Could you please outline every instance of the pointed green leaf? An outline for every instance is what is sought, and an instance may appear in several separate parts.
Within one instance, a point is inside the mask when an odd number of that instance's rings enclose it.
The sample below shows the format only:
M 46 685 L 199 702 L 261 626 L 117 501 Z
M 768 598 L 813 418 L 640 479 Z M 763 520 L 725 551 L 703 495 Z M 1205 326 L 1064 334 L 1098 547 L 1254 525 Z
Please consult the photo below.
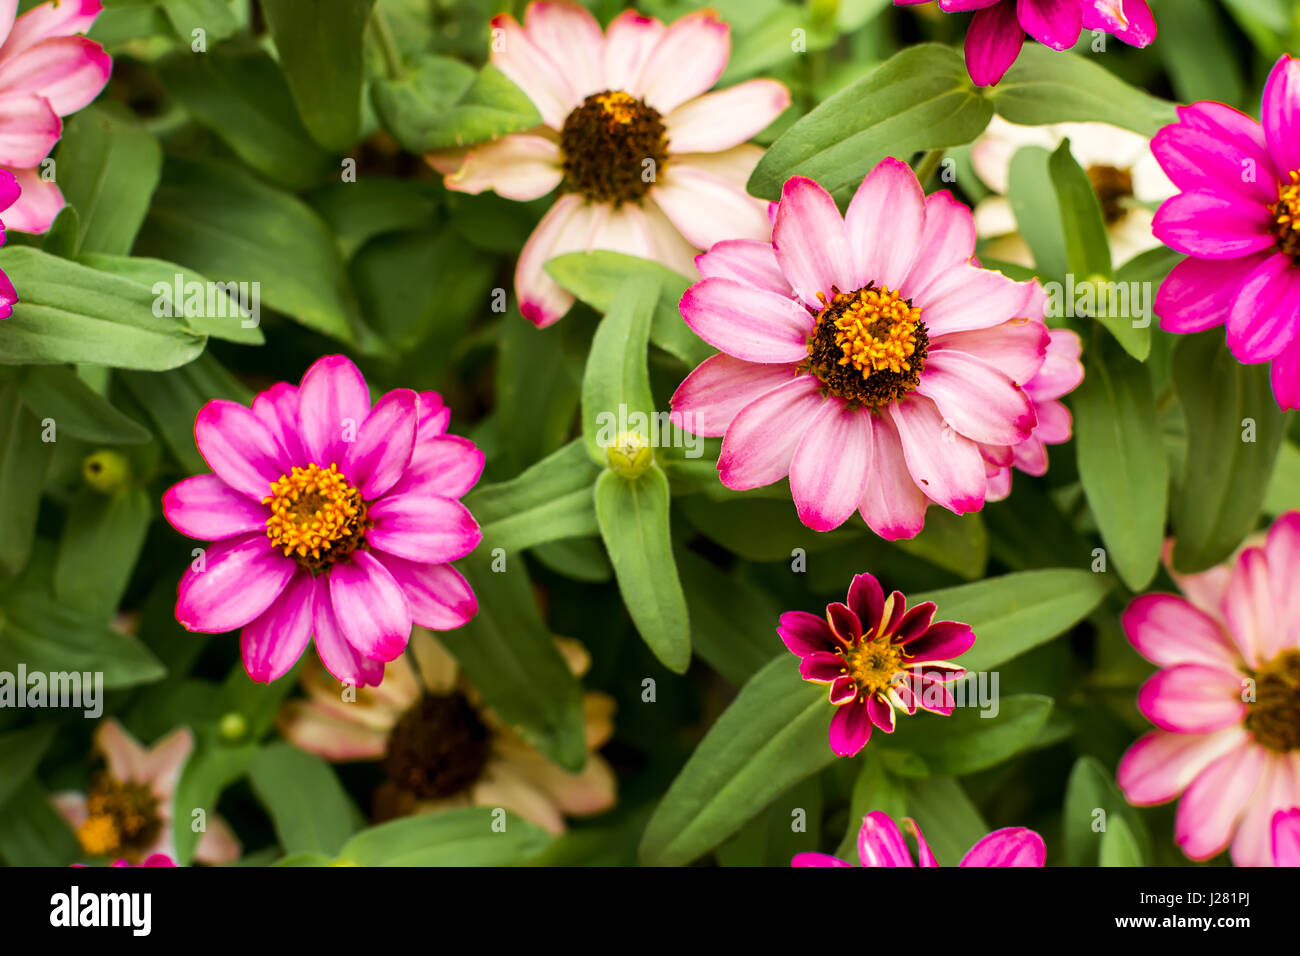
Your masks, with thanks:
M 394 820 L 362 831 L 349 838 L 339 852 L 340 861 L 365 866 L 507 866 L 521 863 L 543 851 L 551 838 L 539 827 L 513 814 L 502 817 L 491 807 L 466 807 Z

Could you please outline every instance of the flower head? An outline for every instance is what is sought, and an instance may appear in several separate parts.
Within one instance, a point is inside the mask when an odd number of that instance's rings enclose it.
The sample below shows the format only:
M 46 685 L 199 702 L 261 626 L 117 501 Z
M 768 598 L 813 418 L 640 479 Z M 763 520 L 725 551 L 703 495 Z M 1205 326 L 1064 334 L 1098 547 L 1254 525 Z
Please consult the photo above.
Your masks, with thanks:
M 571 775 L 551 762 L 500 721 L 462 673 L 450 653 L 429 632 L 417 629 L 410 645 L 419 671 L 403 656 L 389 663 L 381 687 L 359 691 L 355 702 L 342 701 L 339 686 L 320 667 L 306 670 L 301 680 L 308 699 L 287 702 L 277 720 L 280 730 L 294 745 L 333 761 L 377 761 L 386 777 L 374 796 L 374 814 L 378 821 L 469 805 L 506 808 L 555 833 L 565 830 L 564 816 L 587 816 L 607 810 L 615 800 L 615 778 L 610 767 L 597 752 L 612 734 L 613 699 L 598 692 L 588 692 L 584 699 L 588 754 L 584 770 Z M 580 676 L 590 664 L 590 657 L 579 642 L 562 639 L 557 642 L 572 671 Z
M 1138 708 L 1158 729 L 1139 739 L 1122 758 L 1116 779 L 1130 802 L 1137 805 L 1159 804 L 1181 796 L 1175 826 L 1175 842 L 1194 860 L 1210 859 L 1231 844 L 1231 856 L 1238 865 L 1268 865 L 1273 858 L 1271 828 L 1276 811 L 1300 804 L 1300 595 L 1295 586 L 1300 570 L 1300 513 L 1292 512 L 1276 520 L 1263 543 L 1246 547 L 1230 563 L 1196 575 L 1173 575 L 1186 597 L 1153 593 L 1136 598 L 1123 615 L 1123 625 L 1133 648 L 1161 669 L 1139 690 Z
M 451 415 L 436 393 L 396 389 L 372 405 L 368 387 L 356 365 L 341 355 L 317 360 L 297 387 L 282 382 L 256 396 L 251 409 L 227 400 L 210 401 L 199 413 L 195 428 L 196 444 L 214 473 L 187 478 L 164 495 L 164 515 L 183 535 L 215 542 L 193 563 L 180 582 L 176 617 L 189 630 L 218 633 L 242 627 L 241 648 L 246 671 L 254 681 L 268 682 L 283 676 L 296 662 L 313 636 L 320 659 L 335 677 L 360 685 L 380 682 L 384 663 L 402 654 L 414 623 L 439 630 L 460 627 L 478 611 L 472 589 L 449 562 L 468 555 L 481 538 L 477 523 L 458 499 L 476 483 L 484 463 L 483 454 L 468 440 L 445 433 Z
M 1045 845 L 1039 833 L 1024 828 L 1004 828 L 992 832 L 978 841 L 965 855 L 958 865 L 964 867 L 1043 867 L 1045 860 Z M 865 867 L 912 867 L 917 865 L 900 828 L 886 813 L 873 811 L 864 816 L 858 839 L 860 864 Z M 904 828 L 916 841 L 918 858 L 922 867 L 935 867 L 939 865 L 916 822 L 910 818 L 904 818 Z M 804 852 L 792 858 L 792 866 L 853 866 L 848 862 L 819 852 Z
M 787 476 L 801 522 L 818 531 L 836 528 L 857 511 L 875 532 L 889 539 L 918 535 L 931 501 L 961 515 L 983 507 L 989 475 L 1012 462 L 1007 451 L 1030 439 L 1039 425 L 1035 402 L 1022 387 L 1043 370 L 1051 337 L 1042 317 L 1047 298 L 1037 283 L 1014 281 L 973 262 L 975 236 L 971 212 L 945 191 L 926 197 L 909 166 L 888 158 L 867 175 L 842 218 L 829 194 L 813 180 L 794 176 L 784 186 L 770 241 L 722 241 L 696 260 L 703 280 L 690 287 L 679 304 L 686 324 L 721 352 L 693 370 L 672 398 L 674 424 L 703 435 L 724 437 L 718 466 L 723 484 L 741 490 L 771 484 Z
M 768 125 L 791 103 L 787 88 L 773 80 L 757 79 L 709 94 L 725 67 L 730 53 L 729 27 L 710 9 L 687 14 L 669 26 L 629 9 L 613 19 L 605 33 L 590 12 L 574 3 L 539 0 L 528 5 L 523 26 L 507 13 L 495 17 L 491 62 L 522 89 L 541 113 L 543 126 L 483 145 L 431 154 L 429 160 L 443 174 L 447 188 L 474 194 L 490 189 L 511 200 L 534 200 L 559 187 L 561 195 L 539 223 L 520 255 L 514 283 L 524 317 L 544 328 L 564 315 L 575 300 L 543 271 L 544 262 L 565 252 L 604 249 L 652 259 L 689 274 L 695 252 L 723 239 L 767 236 L 766 204 L 748 195 L 744 186 L 762 151 L 745 142 Z
M 1198 332 L 1225 324 L 1228 346 L 1240 363 L 1271 363 L 1272 386 L 1276 400 L 1283 410 L 1300 407 L 1300 60 L 1284 54 L 1273 69 L 1263 94 L 1263 124 L 1221 103 L 1201 102 L 1179 109 L 1179 123 L 1164 128 L 1152 141 L 1153 154 L 1181 192 L 1162 205 L 1154 220 L 1155 233 L 1165 244 L 1191 257 L 1175 266 L 1157 293 L 1155 309 L 1165 330 L 1177 333 Z
M 968 650 L 977 638 L 967 625 L 948 621 L 932 622 L 937 606 L 928 601 L 907 610 L 905 597 L 896 590 L 886 598 L 876 578 L 864 572 L 853 577 L 846 603 L 830 603 L 823 619 L 807 612 L 792 611 L 782 614 L 778 633 L 791 653 L 801 658 L 799 670 L 805 681 L 829 685 L 829 700 L 836 708 L 829 730 L 830 747 L 839 756 L 855 756 L 869 742 L 873 725 L 888 734 L 895 729 L 895 707 L 912 716 L 918 708 L 948 716 L 956 704 L 948 684 L 964 676 L 965 669 L 949 661 Z
M 1084 30 L 1106 32 L 1136 47 L 1146 47 L 1156 38 L 1156 23 L 1146 0 L 939 0 L 939 9 L 949 13 L 976 11 L 966 35 L 965 52 L 968 73 L 978 86 L 996 85 L 1018 58 L 1026 34 L 1054 50 L 1063 51 L 1075 45 Z M 913 5 L 930 0 L 894 0 L 895 5 Z
M 53 178 L 42 174 L 40 165 L 62 135 L 62 117 L 78 111 L 96 98 L 110 76 L 112 60 L 99 44 L 84 37 L 102 9 L 101 0 L 50 0 L 15 18 L 16 3 L 4 4 L 0 17 L 0 99 L 6 106 L 0 113 L 0 167 L 16 178 L 22 194 L 4 216 L 5 226 L 36 234 L 48 229 L 65 202 Z M 0 303 L 4 302 L 4 289 L 0 285 Z
M 83 851 L 90 857 L 119 857 L 114 866 L 136 865 L 167 866 L 176 853 L 172 827 L 176 786 L 185 763 L 193 749 L 193 738 L 188 728 L 177 729 L 147 750 L 113 718 L 100 722 L 95 735 L 95 746 L 107 763 L 105 769 L 96 775 L 88 793 L 66 792 L 54 796 L 55 807 L 74 830 Z M 196 860 L 220 864 L 239 858 L 240 844 L 224 820 L 210 813 L 206 829 L 195 851 Z

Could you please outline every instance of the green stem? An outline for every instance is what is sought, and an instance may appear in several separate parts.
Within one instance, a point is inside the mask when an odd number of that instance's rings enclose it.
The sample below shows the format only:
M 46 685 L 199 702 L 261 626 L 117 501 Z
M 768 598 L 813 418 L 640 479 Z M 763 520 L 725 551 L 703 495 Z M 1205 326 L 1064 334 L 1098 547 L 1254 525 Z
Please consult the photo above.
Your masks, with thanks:
M 390 79 L 399 80 L 404 74 L 404 68 L 401 56 L 386 18 L 377 3 L 372 11 L 371 22 L 374 37 L 385 65 L 385 69 Z
M 940 148 L 927 151 L 916 166 L 916 176 L 923 188 L 938 169 L 944 157 L 946 149 Z

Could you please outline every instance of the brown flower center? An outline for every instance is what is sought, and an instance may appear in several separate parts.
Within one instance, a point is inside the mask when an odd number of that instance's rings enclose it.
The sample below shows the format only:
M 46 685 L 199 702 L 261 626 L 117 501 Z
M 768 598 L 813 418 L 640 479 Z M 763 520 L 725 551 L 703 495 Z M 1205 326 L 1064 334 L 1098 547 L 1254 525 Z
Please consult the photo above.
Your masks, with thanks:
M 1255 675 L 1255 701 L 1249 705 L 1244 724 L 1260 744 L 1279 753 L 1286 753 L 1300 749 L 1300 650 L 1291 649 L 1283 652 L 1259 669 Z
M 271 484 L 271 494 L 261 502 L 270 507 L 271 514 L 266 523 L 267 534 L 274 546 L 315 575 L 365 544 L 365 531 L 370 527 L 362 494 L 345 479 L 333 463 L 326 470 L 313 463 L 303 468 L 295 466 L 288 475 L 283 475 Z
M 1089 166 L 1086 173 L 1100 204 L 1106 224 L 1112 225 L 1124 217 L 1127 211 L 1123 201 L 1134 196 L 1133 179 L 1129 170 L 1107 165 Z
M 401 718 L 391 733 L 383 767 L 390 780 L 399 787 L 420 799 L 445 798 L 466 790 L 480 778 L 489 757 L 491 733 L 464 694 L 453 693 L 448 695 L 427 694 Z
M 1300 170 L 1294 170 L 1289 175 L 1290 183 L 1279 188 L 1279 197 L 1272 210 L 1275 217 L 1275 230 L 1280 250 L 1300 262 Z
M 95 779 L 87 799 L 87 817 L 77 830 L 77 837 L 84 851 L 91 856 L 109 856 L 125 858 L 132 863 L 139 863 L 144 852 L 159 836 L 162 824 L 158 811 L 158 800 L 146 785 L 135 783 L 122 783 L 102 772 Z
M 818 314 L 816 328 L 809 338 L 807 367 L 825 386 L 827 391 L 855 404 L 879 408 L 917 387 L 929 344 L 925 325 L 920 321 L 921 310 L 887 287 L 877 288 L 870 285 L 848 294 L 832 288 L 833 297 L 828 301 L 824 293 L 817 293 L 825 308 Z
M 624 91 L 606 91 L 588 96 L 565 120 L 560 137 L 566 188 L 594 202 L 637 202 L 650 190 L 668 157 L 666 130 L 661 113 Z

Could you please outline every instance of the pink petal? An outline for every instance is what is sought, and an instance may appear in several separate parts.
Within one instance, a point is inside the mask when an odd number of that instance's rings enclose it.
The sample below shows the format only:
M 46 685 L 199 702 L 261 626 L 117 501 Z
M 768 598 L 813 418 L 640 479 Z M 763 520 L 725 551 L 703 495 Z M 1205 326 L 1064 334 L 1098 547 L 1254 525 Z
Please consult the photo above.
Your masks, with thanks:
M 869 716 L 874 726 L 885 733 L 893 733 L 895 726 L 895 714 L 892 705 L 878 696 L 873 695 L 867 699 L 866 704 Z
M 1296 776 L 1297 764 L 1290 755 L 1266 751 L 1259 781 L 1240 820 L 1231 845 L 1231 856 L 1235 866 L 1275 866 L 1273 840 L 1273 822 L 1276 815 L 1300 800 L 1300 777 Z
M 1078 334 L 1070 330 L 1052 329 L 1043 365 L 1035 376 L 1025 384 L 1025 391 L 1037 402 L 1059 398 L 1069 393 L 1081 383 L 1084 377 L 1084 369 L 1079 359 L 1081 352 L 1081 341 Z
M 5 167 L 15 178 L 21 190 L 20 196 L 3 214 L 3 223 L 10 228 L 30 233 L 42 233 L 48 230 L 54 219 L 65 204 L 62 194 L 55 182 L 42 180 L 39 170 L 34 168 L 19 168 Z
M 545 124 L 555 130 L 561 129 L 567 116 L 581 101 L 561 68 L 557 66 L 569 53 L 568 49 L 543 51 L 536 46 L 516 20 L 508 14 L 499 14 L 490 20 L 494 35 L 501 41 L 492 45 L 491 62 L 523 91 L 537 108 Z
M 1129 641 L 1143 657 L 1162 667 L 1186 663 L 1197 663 L 1230 670 L 1239 665 L 1239 656 L 1217 621 L 1178 596 L 1167 594 L 1146 594 L 1136 598 L 1123 613 L 1121 622 Z
M 863 287 L 869 282 L 895 290 L 899 289 L 912 269 L 919 239 L 924 236 L 926 209 L 925 197 L 914 173 L 906 163 L 893 158 L 886 158 L 878 163 L 861 183 L 847 209 L 844 220 L 854 268 L 853 288 Z
M 802 176 L 793 176 L 784 184 L 771 239 L 782 271 L 799 297 L 810 309 L 819 310 L 825 306 L 820 292 L 828 302 L 834 295 L 833 288 L 849 293 L 859 287 L 855 281 L 858 273 L 845 225 L 831 196 L 817 182 Z
M 333 611 L 328 584 L 324 582 L 316 589 L 313 614 L 313 627 L 316 650 L 321 662 L 335 679 L 357 687 L 366 686 L 378 686 L 384 678 L 384 662 L 367 658 L 356 650 L 347 640 L 339 627 Z M 297 744 L 297 740 L 289 736 Z M 313 752 L 319 751 L 306 748 Z
M 862 866 L 873 867 L 912 867 L 916 865 L 899 828 L 888 815 L 880 811 L 873 811 L 865 815 L 858 837 L 858 850 Z
M 755 79 L 687 101 L 665 117 L 669 147 L 672 153 L 717 152 L 745 142 L 764 129 L 790 105 L 790 93 L 783 83 L 767 79 Z
M 1246 705 L 1242 702 L 1243 677 L 1227 669 L 1200 664 L 1180 664 L 1157 671 L 1139 690 L 1138 709 L 1159 728 L 1186 735 L 1210 733 L 1240 723 L 1246 714 Z
M 869 632 L 873 632 L 881 622 L 885 601 L 882 587 L 879 582 L 873 575 L 864 572 L 855 575 L 851 582 L 847 597 L 847 604 L 856 616 L 863 628 Z
M 410 493 L 382 498 L 370 507 L 368 514 L 374 525 L 367 532 L 367 540 L 373 547 L 412 561 L 431 564 L 442 564 L 465 556 L 477 546 L 482 536 L 478 525 L 468 510 L 458 501 Z
M 1273 361 L 1270 373 L 1272 387 L 1276 401 L 1283 411 L 1300 408 L 1300 338 Z
M 346 356 L 334 355 L 320 358 L 304 374 L 299 390 L 299 415 L 301 436 L 307 453 L 318 466 L 326 468 L 331 464 L 343 464 L 347 459 L 350 444 L 355 440 L 371 409 L 369 389 L 359 369 Z
M 1035 284 L 1027 282 L 1017 282 L 998 272 L 968 264 L 955 267 L 934 281 L 920 294 L 905 286 L 903 293 L 922 309 L 922 318 L 930 336 L 936 337 L 967 330 L 985 329 L 1011 320 L 1031 317 L 1035 294 Z
M 378 498 L 394 486 L 412 463 L 412 453 L 415 446 L 418 417 L 418 396 L 411 389 L 396 389 L 383 396 L 360 425 L 355 441 L 345 446 L 343 470 L 350 480 L 360 491 L 365 501 Z
M 823 853 L 810 851 L 797 854 L 792 858 L 791 865 L 795 867 L 850 867 L 854 865 L 837 858 Z
M 33 94 L 43 97 L 58 115 L 65 116 L 82 108 L 96 98 L 107 82 L 112 66 L 112 60 L 99 44 L 79 35 L 47 39 L 0 61 L 0 90 L 5 94 Z
M 420 408 L 420 415 L 417 433 L 417 440 L 423 441 L 431 437 L 444 434 L 449 424 L 450 412 L 437 392 L 429 391 L 419 392 Z
M 937 608 L 934 602 L 926 601 L 908 609 L 898 620 L 892 639 L 893 643 L 904 646 L 908 654 L 914 657 L 918 656 L 908 645 L 922 636 L 931 626 Z
M 764 205 L 746 192 L 743 179 L 733 179 L 683 158 L 678 158 L 660 172 L 651 193 L 654 201 L 684 238 L 694 247 L 704 249 L 722 240 L 743 238 L 763 239 L 770 235 Z
M 1236 149 L 1242 157 L 1253 160 L 1258 180 L 1277 182 L 1281 171 L 1277 169 L 1269 152 L 1263 129 L 1258 121 L 1238 110 L 1220 103 L 1201 101 L 1190 106 L 1177 108 L 1181 123 L 1199 131 L 1205 132 Z
M 1247 665 L 1253 670 L 1270 659 L 1274 641 L 1273 633 L 1275 626 L 1272 583 L 1267 561 L 1261 548 L 1251 547 L 1241 552 L 1233 566 L 1223 601 L 1223 612 L 1228 632 L 1238 646 Z
M 839 680 L 845 671 L 845 663 L 843 658 L 833 653 L 826 651 L 814 651 L 802 657 L 799 666 L 800 676 L 806 681 L 815 683 L 828 684 Z
M 932 284 L 948 275 L 952 270 L 968 264 L 975 251 L 976 235 L 973 216 L 969 208 L 954 198 L 947 190 L 931 194 L 926 200 L 924 227 L 915 251 L 913 265 L 902 286 L 910 297 L 924 296 Z
M 1046 851 L 1042 837 L 1034 831 L 1024 828 L 1004 828 L 992 832 L 980 840 L 968 851 L 958 865 L 964 867 L 1041 867 L 1045 865 Z
M 792 380 L 798 374 L 794 364 L 779 365 L 750 363 L 721 352 L 709 358 L 687 376 L 670 399 L 672 423 L 694 434 L 715 437 L 723 435 L 742 408 L 769 391 Z
M 626 9 L 611 21 L 605 35 L 604 66 L 606 86 L 612 90 L 622 90 L 640 98 L 643 93 L 642 77 L 646 64 L 666 31 L 666 27 L 657 19 L 645 16 L 633 9 Z
M 463 626 L 478 612 L 478 605 L 474 592 L 463 576 L 451 564 L 429 564 L 413 562 L 377 550 L 374 555 L 386 568 L 406 596 L 414 623 L 433 630 L 451 630 Z
M 986 482 L 982 459 L 978 447 L 972 442 L 945 425 L 935 405 L 928 399 L 911 397 L 904 401 L 891 403 L 888 409 L 898 433 L 908 470 L 916 483 L 930 499 L 959 515 L 979 510 L 983 505 Z
M 1137 47 L 1146 47 L 1156 40 L 1157 30 L 1155 20 L 1146 0 L 1087 0 L 1083 3 L 1084 17 L 1083 25 L 1086 30 L 1105 30 L 1124 42 Z
M 1130 803 L 1139 806 L 1159 804 L 1174 799 L 1211 763 L 1224 754 L 1245 744 L 1247 739 L 1244 730 L 1235 726 L 1213 734 L 1199 735 L 1174 734 L 1159 730 L 1146 734 L 1130 747 L 1121 760 L 1117 773 L 1117 782 Z
M 365 657 L 387 662 L 397 658 L 405 648 L 410 636 L 412 624 L 410 607 L 400 587 L 385 567 L 370 552 L 358 551 L 352 554 L 350 560 L 337 564 L 330 570 L 328 584 L 331 603 L 338 629 L 353 648 Z
M 241 648 L 243 663 L 250 679 L 257 683 L 269 683 L 285 675 L 299 659 L 310 641 L 313 628 L 313 610 L 317 581 L 307 570 L 299 568 L 279 596 L 265 612 L 245 626 L 241 633 Z
M 1272 820 L 1271 841 L 1275 865 L 1287 867 L 1300 867 L 1300 808 L 1277 812 Z
M 28 168 L 37 166 L 48 154 L 61 135 L 63 124 L 46 99 L 34 93 L 13 93 L 0 96 L 0 164 Z M 6 209 L 12 201 L 3 204 Z
M 1241 746 L 1219 758 L 1202 772 L 1189 786 L 1179 804 L 1175 824 L 1175 840 L 1190 859 L 1205 860 L 1216 855 L 1226 847 L 1259 779 L 1264 763 L 1265 751 L 1260 746 Z
M 1050 48 L 1060 51 L 1072 47 L 1079 39 L 1083 25 L 1083 14 L 1079 0 L 1017 0 L 1017 12 L 1020 26 L 1032 37 Z
M 264 612 L 282 592 L 298 568 L 296 563 L 272 548 L 265 534 L 252 534 L 215 543 L 206 549 L 202 572 L 191 565 L 180 580 L 176 618 L 187 630 L 214 633 L 238 629 Z
M 872 450 L 872 430 L 869 412 L 829 398 L 809 423 L 795 451 L 790 468 L 790 485 L 800 520 L 815 531 L 829 531 L 844 523 L 856 510 L 871 474 Z
M 801 611 L 790 611 L 782 614 L 776 631 L 792 654 L 802 657 L 815 653 L 833 651 L 838 645 L 826 621 L 818 616 Z
M 257 395 L 252 404 L 252 412 L 268 428 L 287 454 L 289 465 L 307 465 L 309 461 L 299 433 L 299 408 L 298 387 L 282 382 Z
M 100 0 L 58 0 L 58 2 L 46 2 L 32 8 L 12 22 L 12 30 L 0 29 L 0 42 L 4 44 L 0 54 L 0 61 L 45 39 L 88 32 L 103 8 Z M 5 16 L 0 21 L 0 26 L 4 26 L 3 19 L 10 19 L 9 10 L 17 5 L 11 0 L 5 3 Z
M 1010 2 L 1000 2 L 975 14 L 968 28 L 965 43 L 965 60 L 970 77 L 977 86 L 992 86 L 997 84 L 1015 62 L 1023 45 L 1024 33 L 1017 17 L 1015 6 Z
M 899 434 L 888 414 L 872 417 L 873 431 L 873 471 L 859 506 L 860 514 L 874 532 L 887 540 L 915 537 L 923 529 L 925 512 L 929 499 L 917 484 L 908 468 Z
M 1037 423 L 1033 404 L 1012 378 L 975 357 L 959 351 L 941 350 L 928 355 L 916 392 L 933 400 L 944 420 L 957 432 L 972 440 L 997 445 L 1014 445 L 1027 439 Z
M 561 72 L 578 99 L 606 90 L 604 64 L 604 37 L 599 23 L 591 13 L 577 3 L 537 0 L 527 5 L 524 25 L 528 38 L 556 64 L 561 66 Z
M 1285 173 L 1300 169 L 1300 144 L 1295 140 L 1300 129 L 1300 60 L 1284 53 L 1271 72 L 1264 92 L 1261 120 L 1269 150 L 1279 172 Z
M 1245 176 L 1246 162 L 1254 158 L 1255 150 L 1244 152 L 1236 142 L 1202 129 L 1180 123 L 1166 126 L 1151 141 L 1151 151 L 1167 176 L 1182 191 L 1193 192 L 1224 193 L 1226 198 L 1235 196 L 1245 201 L 1270 205 L 1277 200 L 1276 180 L 1269 176 Z
M 729 25 L 721 21 L 714 11 L 705 9 L 690 13 L 671 24 L 650 55 L 639 76 L 644 100 L 663 114 L 667 114 L 686 101 L 710 89 L 724 70 L 730 53 Z
M 444 184 L 449 190 L 477 195 L 490 189 L 505 198 L 517 201 L 530 201 L 547 195 L 563 181 L 563 159 L 556 141 L 539 136 L 523 134 L 510 134 L 496 141 L 475 146 L 455 171 L 444 176 Z
M 182 534 L 199 540 L 212 541 L 265 530 L 268 512 L 266 507 L 233 490 L 216 475 L 200 475 L 185 479 L 170 488 L 163 496 L 164 517 Z
M 408 468 L 404 476 L 391 490 L 392 495 L 402 495 L 413 492 L 447 498 L 459 498 L 468 492 L 477 482 L 482 472 L 485 460 L 484 453 L 469 440 L 455 435 L 438 435 L 418 440 Z
M 522 315 L 539 327 L 549 326 L 563 316 L 573 304 L 574 298 L 544 272 L 544 263 L 558 255 L 586 248 L 590 233 L 593 208 L 578 195 L 572 193 L 560 197 L 542 218 L 521 251 L 515 273 L 515 288 Z
M 792 363 L 804 360 L 808 357 L 807 338 L 815 326 L 815 320 L 795 300 L 748 286 L 732 279 L 710 278 L 692 285 L 680 301 L 680 312 L 687 325 L 709 344 L 738 359 L 759 363 Z
M 230 487 L 259 503 L 270 494 L 271 485 L 290 470 L 286 455 L 272 434 L 247 407 L 225 400 L 215 400 L 207 403 L 199 412 L 195 426 L 195 438 L 198 449 L 213 472 Z
M 916 662 L 949 661 L 965 653 L 976 641 L 976 636 L 968 625 L 949 621 L 941 621 L 933 624 L 919 637 L 904 644 L 905 652 L 911 660 Z
M 94 739 L 96 748 L 105 759 L 109 775 L 120 782 L 144 782 L 147 774 L 148 753 L 139 741 L 121 726 L 117 719 L 110 717 L 99 724 L 95 731 Z
M 1161 328 L 1172 333 L 1194 333 L 1221 325 L 1227 321 L 1229 310 L 1236 297 L 1236 291 L 1257 266 L 1272 257 L 1270 253 L 1260 252 L 1248 257 L 1220 260 L 1189 258 L 1176 265 L 1159 288 L 1154 305 L 1155 312 L 1161 319 Z
M 703 278 L 715 277 L 731 279 L 791 298 L 793 292 L 781 272 L 772 246 L 768 241 L 743 239 L 739 240 L 725 240 L 715 244 L 706 252 L 695 258 L 696 267 Z
M 1277 518 L 1269 530 L 1264 550 L 1268 568 L 1268 576 L 1272 585 L 1273 627 L 1266 632 L 1264 645 L 1261 650 L 1263 657 L 1270 658 L 1288 647 L 1300 647 L 1300 590 L 1294 583 L 1300 580 L 1300 512 L 1291 512 Z
M 718 467 L 723 484 L 735 490 L 745 490 L 774 483 L 788 474 L 795 450 L 808 424 L 824 402 L 819 381 L 812 375 L 804 375 L 766 393 L 746 406 L 733 420 L 723 440 Z
M 1180 194 L 1166 201 L 1157 212 L 1153 222 L 1153 230 L 1157 238 L 1177 251 L 1202 258 L 1219 260 L 1237 258 L 1269 248 L 1275 244 L 1273 213 L 1261 204 L 1226 198 L 1220 194 L 1205 192 L 1190 192 Z
M 1238 361 L 1248 364 L 1268 361 L 1278 356 L 1300 333 L 1300 269 L 1290 256 L 1278 253 L 1267 258 L 1246 279 L 1233 298 L 1227 321 L 1227 343 Z
M 955 333 L 931 338 L 928 354 L 933 357 L 951 349 L 975 358 L 997 370 L 1019 385 L 1025 386 L 1043 369 L 1051 337 L 1046 325 L 1035 321 L 1012 321 L 983 329 Z
M 842 757 L 852 757 L 857 755 L 866 745 L 870 738 L 873 726 L 865 702 L 853 701 L 837 707 L 830 723 L 829 738 L 830 747 L 835 754 Z

